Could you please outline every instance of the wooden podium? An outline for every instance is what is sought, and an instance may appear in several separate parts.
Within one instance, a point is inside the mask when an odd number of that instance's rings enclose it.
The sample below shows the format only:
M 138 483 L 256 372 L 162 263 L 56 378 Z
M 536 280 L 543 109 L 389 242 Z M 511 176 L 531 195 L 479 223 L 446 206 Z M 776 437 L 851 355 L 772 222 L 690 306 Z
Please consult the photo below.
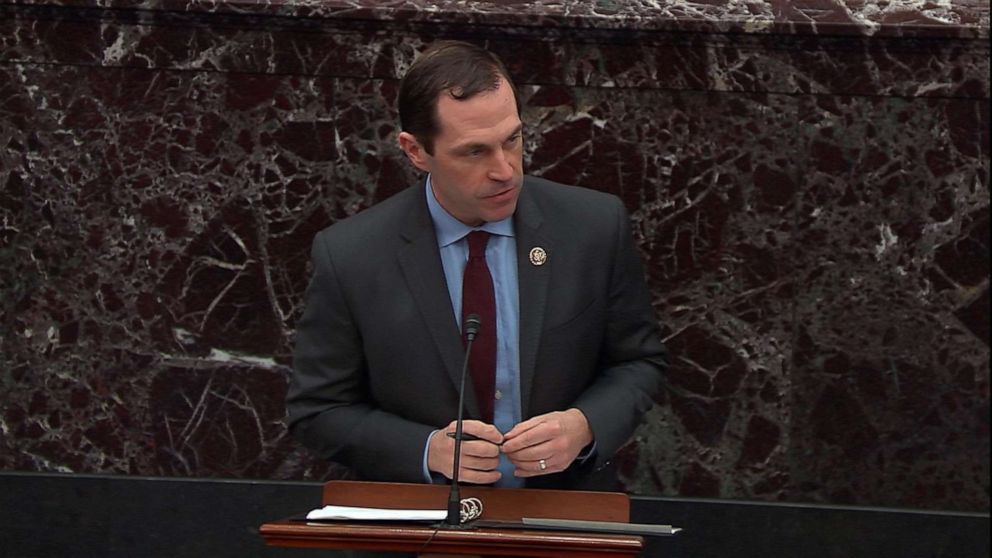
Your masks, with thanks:
M 289 519 L 262 524 L 259 532 L 270 546 L 415 552 L 421 557 L 492 556 L 578 558 L 634 557 L 642 550 L 643 540 L 641 536 L 491 527 L 452 529 L 436 529 L 433 525 L 408 522 L 308 522 L 304 520 Z M 619 493 L 523 489 L 502 489 L 461 485 L 461 498 L 478 497 L 485 506 L 480 520 L 518 522 L 522 517 L 624 522 L 629 522 L 629 497 Z M 322 505 L 335 505 L 405 509 L 446 509 L 448 486 L 435 485 L 342 481 L 330 481 L 323 486 Z

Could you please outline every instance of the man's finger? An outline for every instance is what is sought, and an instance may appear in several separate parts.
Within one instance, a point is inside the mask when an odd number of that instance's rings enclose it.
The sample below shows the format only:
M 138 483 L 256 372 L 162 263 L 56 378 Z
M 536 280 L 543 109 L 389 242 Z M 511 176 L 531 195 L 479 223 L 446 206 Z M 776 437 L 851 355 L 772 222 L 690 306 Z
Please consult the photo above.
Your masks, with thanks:
M 463 433 L 463 442 L 472 438 L 487 441 L 494 444 L 501 444 L 503 441 L 503 435 L 495 426 L 476 420 L 463 421 L 462 435 Z M 456 431 L 457 421 L 452 421 L 445 430 L 448 436 L 453 438 Z
M 537 423 L 526 429 L 521 431 L 516 435 L 511 438 L 509 434 L 504 437 L 504 442 L 502 446 L 503 451 L 508 454 L 518 452 L 527 448 L 531 448 L 550 441 L 553 438 L 543 422 Z
M 459 482 L 463 482 L 475 484 L 491 484 L 497 482 L 501 477 L 501 473 L 498 471 L 481 471 L 473 469 L 469 469 L 462 467 L 459 474 Z
M 540 415 L 516 424 L 509 432 L 504 435 L 504 442 L 518 437 L 535 428 L 542 424 L 544 415 Z

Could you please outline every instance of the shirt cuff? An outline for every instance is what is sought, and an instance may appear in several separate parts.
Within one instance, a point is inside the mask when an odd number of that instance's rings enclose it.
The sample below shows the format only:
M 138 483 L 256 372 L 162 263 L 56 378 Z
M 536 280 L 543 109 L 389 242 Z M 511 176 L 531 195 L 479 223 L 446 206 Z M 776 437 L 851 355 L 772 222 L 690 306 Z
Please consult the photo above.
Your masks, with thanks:
M 433 473 L 429 470 L 428 463 L 428 455 L 431 441 L 433 438 L 440 430 L 434 430 L 427 439 L 423 455 L 422 468 L 423 476 L 427 484 L 444 484 L 449 481 L 441 473 Z
M 595 440 L 592 442 L 583 449 L 575 459 L 580 465 L 585 463 L 589 459 L 595 456 L 597 447 L 598 446 Z

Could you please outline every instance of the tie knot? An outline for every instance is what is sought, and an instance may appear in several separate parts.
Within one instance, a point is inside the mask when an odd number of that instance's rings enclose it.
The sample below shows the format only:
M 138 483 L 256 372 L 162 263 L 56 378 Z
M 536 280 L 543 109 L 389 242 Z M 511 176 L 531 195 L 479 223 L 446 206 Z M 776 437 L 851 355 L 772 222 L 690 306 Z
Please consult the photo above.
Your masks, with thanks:
M 467 235 L 467 239 L 469 247 L 469 258 L 485 258 L 485 250 L 490 234 L 486 231 L 473 231 Z

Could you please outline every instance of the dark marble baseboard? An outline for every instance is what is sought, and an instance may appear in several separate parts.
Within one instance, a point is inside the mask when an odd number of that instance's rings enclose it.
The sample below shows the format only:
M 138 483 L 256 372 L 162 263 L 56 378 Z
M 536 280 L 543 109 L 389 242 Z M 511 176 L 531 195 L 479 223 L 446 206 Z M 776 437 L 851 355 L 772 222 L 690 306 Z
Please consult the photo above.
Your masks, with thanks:
M 320 505 L 320 483 L 21 473 L 0 473 L 0 555 L 11 558 L 108 558 L 140 556 L 146 558 L 223 557 L 227 556 L 304 558 L 316 556 L 336 556 L 335 552 L 265 547 L 256 527 L 266 521 L 288 516 Z M 661 558 L 726 556 L 743 557 L 809 557 L 881 558 L 934 557 L 977 558 L 989 555 L 989 515 L 889 509 L 757 503 L 736 501 L 634 497 L 632 503 L 633 522 L 670 523 L 686 529 L 676 537 L 648 539 L 644 556 Z
M 0 481 L 0 555 L 11 558 L 212 557 L 254 556 L 298 558 L 317 556 L 316 552 L 266 548 L 256 529 L 267 520 L 285 517 L 320 505 L 320 491 L 318 483 L 85 475 L 64 475 L 1 473 Z

